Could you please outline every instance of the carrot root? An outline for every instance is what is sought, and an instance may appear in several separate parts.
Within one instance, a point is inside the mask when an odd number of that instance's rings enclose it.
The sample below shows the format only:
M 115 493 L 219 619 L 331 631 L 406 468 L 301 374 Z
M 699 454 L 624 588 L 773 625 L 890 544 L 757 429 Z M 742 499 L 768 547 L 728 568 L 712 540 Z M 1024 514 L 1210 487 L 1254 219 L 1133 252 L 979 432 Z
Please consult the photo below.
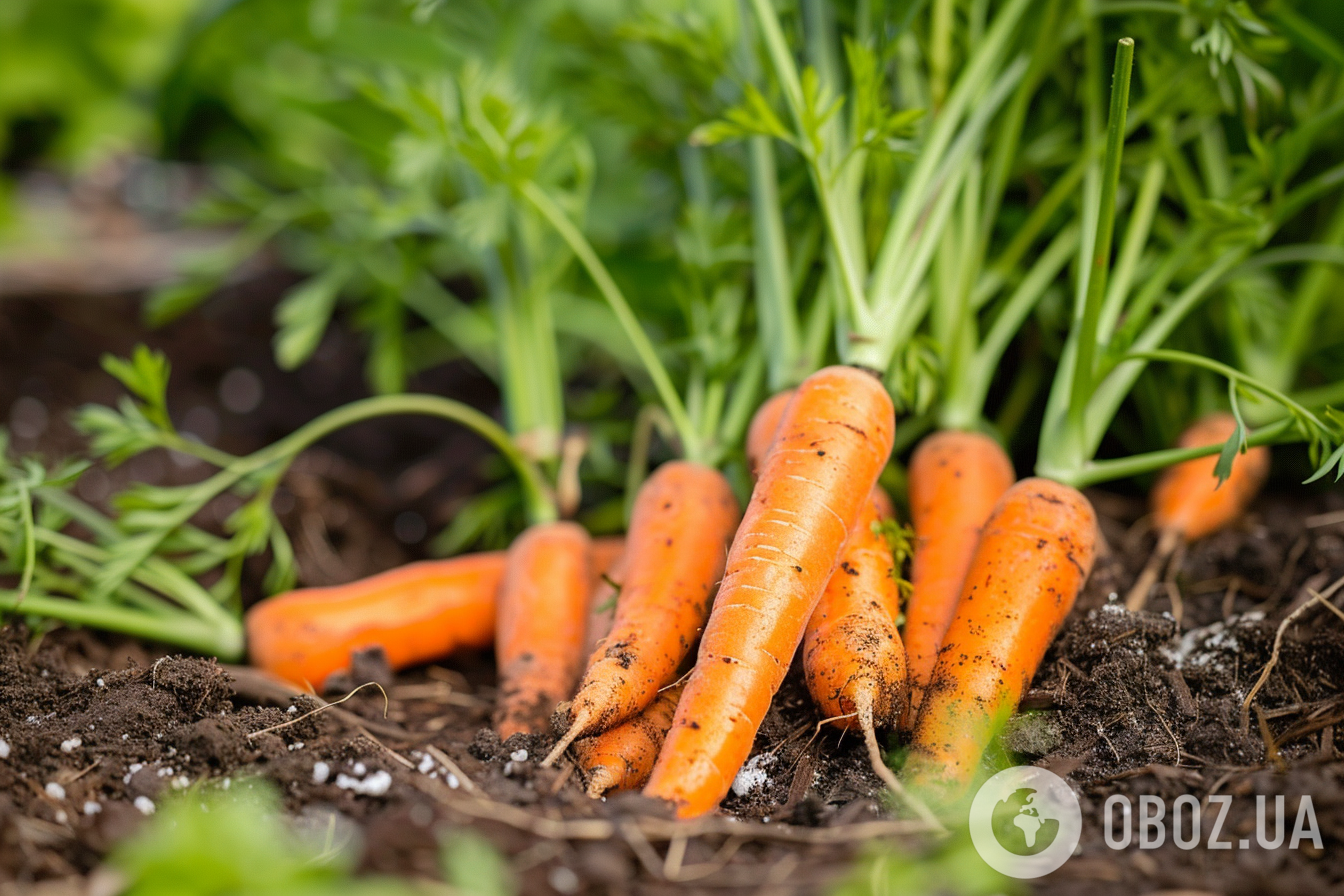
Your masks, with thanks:
M 352 652 L 380 647 L 394 670 L 443 657 L 462 647 L 487 648 L 495 638 L 496 601 L 506 564 L 505 552 L 489 552 L 443 560 L 414 563 L 345 585 L 298 589 L 265 599 L 248 610 L 245 621 L 251 663 L 293 683 L 321 688 L 330 675 L 348 669 Z
M 1144 608 L 1162 567 L 1181 543 L 1197 540 L 1228 526 L 1241 517 L 1267 478 L 1270 459 L 1268 446 L 1258 446 L 1234 458 L 1230 475 L 1220 485 L 1215 476 L 1217 457 L 1211 456 L 1182 462 L 1164 470 L 1151 493 L 1154 524 L 1160 534 L 1158 546 L 1126 597 L 1126 608 L 1135 612 Z M 1214 413 L 1198 420 L 1183 432 L 1177 443 L 1180 448 L 1209 446 L 1224 442 L 1234 434 L 1237 424 L 1231 413 Z
M 541 765 L 550 766 L 575 739 L 603 730 L 638 715 L 656 698 L 659 686 L 672 679 L 704 627 L 725 562 L 725 554 L 741 513 L 726 477 L 709 466 L 677 460 L 659 467 L 638 492 L 627 538 L 623 580 L 613 625 L 600 649 L 594 653 L 568 711 L 567 732 Z
M 859 728 L 862 716 L 856 712 L 864 702 L 879 725 L 893 725 L 900 716 L 908 696 L 908 679 L 904 648 L 896 624 L 900 604 L 893 558 L 887 542 L 877 526 L 892 515 L 890 501 L 880 487 L 874 487 L 869 500 L 845 547 L 839 566 L 833 573 L 807 625 L 803 643 L 803 662 L 806 684 L 823 717 L 842 728 Z
M 974 775 L 987 743 L 1019 703 L 1049 645 L 1073 605 L 1091 569 L 1097 540 L 1096 516 L 1088 500 L 1078 490 L 1044 479 L 1025 479 L 1007 491 L 986 523 L 914 728 L 907 778 L 951 798 L 961 793 Z
M 499 600 L 496 651 L 500 677 L 500 698 L 493 721 L 500 738 L 506 740 L 515 733 L 539 733 L 549 729 L 549 719 L 557 704 L 569 697 L 580 672 L 591 584 L 589 535 L 579 525 L 567 521 L 534 525 L 518 537 L 510 548 Z
M 1010 460 L 996 441 L 978 432 L 942 431 L 923 438 L 913 454 L 909 468 L 911 516 L 916 538 L 911 574 L 912 591 L 906 606 L 904 642 L 910 673 L 910 710 L 902 720 L 907 728 L 912 724 L 936 663 L 938 651 L 952 619 L 981 530 L 1000 497 L 1014 484 L 1015 474 Z
M 684 684 L 677 684 L 664 689 L 647 709 L 629 720 L 594 736 L 579 741 L 575 746 L 580 769 L 585 775 L 587 795 L 596 799 L 611 790 L 631 790 L 643 786 L 652 770 L 655 760 L 670 727 Z

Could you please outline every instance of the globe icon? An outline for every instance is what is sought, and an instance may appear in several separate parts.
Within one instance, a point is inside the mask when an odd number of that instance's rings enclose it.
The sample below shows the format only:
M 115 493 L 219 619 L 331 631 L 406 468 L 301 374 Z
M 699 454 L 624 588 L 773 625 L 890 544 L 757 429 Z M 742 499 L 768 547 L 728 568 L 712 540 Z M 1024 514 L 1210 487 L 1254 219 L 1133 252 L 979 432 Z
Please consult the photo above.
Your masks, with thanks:
M 1049 848 L 1059 834 L 1060 823 L 1057 818 L 1041 815 L 1042 806 L 1036 802 L 1037 791 L 1032 788 L 1019 788 L 995 805 L 991 818 L 992 831 L 996 841 L 1006 850 L 1018 856 L 1034 856 Z

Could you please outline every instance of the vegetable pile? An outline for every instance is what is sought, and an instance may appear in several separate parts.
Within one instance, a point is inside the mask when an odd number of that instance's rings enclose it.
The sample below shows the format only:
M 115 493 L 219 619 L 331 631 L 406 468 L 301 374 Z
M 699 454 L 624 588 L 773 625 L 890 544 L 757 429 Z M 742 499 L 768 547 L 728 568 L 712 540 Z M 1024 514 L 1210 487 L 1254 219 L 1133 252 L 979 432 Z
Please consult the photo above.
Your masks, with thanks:
M 1344 45 L 1314 14 L 1285 4 L 1004 2 L 657 4 L 376 3 L 369 0 L 293 11 L 255 1 L 201 9 L 164 84 L 165 153 L 198 144 L 217 181 L 199 214 L 232 234 L 145 304 L 152 324 L 187 315 L 268 245 L 303 277 L 275 307 L 275 360 L 287 371 L 310 362 L 333 320 L 347 319 L 366 337 L 370 396 L 319 416 L 251 455 L 233 455 L 179 430 L 169 412 L 167 359 L 147 347 L 104 364 L 130 395 L 77 414 L 90 456 L 55 465 L 0 448 L 0 612 L 32 623 L 96 627 L 256 666 L 317 693 L 373 652 L 394 670 L 493 646 L 499 685 L 493 731 L 556 738 L 542 765 L 573 761 L 590 796 L 637 789 L 690 818 L 714 812 L 741 772 L 774 699 L 796 662 L 825 723 L 862 733 L 875 772 L 929 829 L 987 768 L 985 753 L 1025 695 L 1106 545 L 1085 488 L 1124 479 L 1151 486 L 1155 553 L 1123 603 L 1142 612 L 1174 552 L 1239 522 L 1275 467 L 1286 482 L 1344 477 L 1344 323 L 1337 269 L 1344 261 Z M 440 536 L 434 558 L 337 586 L 297 588 L 293 548 L 272 504 L 296 457 L 337 430 L 393 414 L 445 418 L 486 440 L 501 460 Z M 100 504 L 76 497 L 81 475 L 158 450 L 214 470 L 185 486 L 135 485 Z M 501 421 L 453 397 L 405 391 L 417 372 L 462 360 L 498 385 Z M 221 525 L 203 520 L 223 500 L 234 508 Z

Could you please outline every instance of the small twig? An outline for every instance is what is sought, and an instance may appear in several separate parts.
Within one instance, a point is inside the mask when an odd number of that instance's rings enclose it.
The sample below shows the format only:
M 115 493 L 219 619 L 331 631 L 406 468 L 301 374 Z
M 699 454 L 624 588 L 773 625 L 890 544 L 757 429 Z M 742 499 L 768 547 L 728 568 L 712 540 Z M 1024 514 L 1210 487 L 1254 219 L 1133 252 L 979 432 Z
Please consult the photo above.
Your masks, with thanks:
M 1323 593 L 1314 591 L 1310 592 L 1311 597 L 1282 621 L 1276 631 L 1270 658 L 1262 670 L 1258 678 L 1242 704 L 1243 728 L 1247 728 L 1249 724 L 1249 709 L 1252 701 L 1262 688 L 1279 659 L 1282 641 L 1285 631 L 1291 625 L 1311 607 L 1318 602 L 1327 606 L 1338 615 L 1344 618 L 1344 612 L 1330 603 L 1329 599 L 1340 587 L 1344 587 L 1344 577 L 1340 577 Z
M 427 744 L 424 748 L 427 753 L 457 778 L 464 790 L 471 793 L 479 793 L 480 789 L 474 783 L 448 754 L 436 746 Z
M 1310 540 L 1304 535 L 1298 538 L 1289 550 L 1281 577 L 1270 597 L 1266 599 L 1265 604 L 1271 606 L 1276 604 L 1288 590 L 1290 586 L 1299 561 L 1310 545 Z
M 1316 528 L 1329 526 L 1339 524 L 1344 524 L 1344 510 L 1339 511 L 1329 512 L 1307 517 L 1305 521 L 1305 528 Z
M 383 687 L 376 682 L 365 682 L 342 697 L 294 718 L 278 724 L 247 734 L 247 739 L 288 727 L 349 700 L 361 690 L 368 687 L 375 687 L 383 694 L 385 702 L 384 716 L 386 716 L 390 704 L 387 693 Z
M 1266 753 L 1266 759 L 1280 770 L 1284 770 L 1286 766 L 1280 753 L 1267 720 L 1259 706 L 1255 707 L 1258 725 Z
M 1169 529 L 1162 532 L 1158 542 L 1138 578 L 1130 590 L 1125 601 L 1126 609 L 1132 612 L 1142 611 L 1146 606 L 1151 589 L 1159 580 L 1163 564 L 1170 558 L 1181 542 L 1181 535 L 1177 530 Z
M 1117 762 L 1121 762 L 1120 756 L 1113 743 L 1106 734 L 1102 725 L 1098 724 L 1096 728 L 1098 735 L 1105 741 L 1115 757 Z
M 681 866 L 675 878 L 669 878 L 679 882 L 689 882 L 705 878 L 723 869 L 747 840 L 742 837 L 733 836 L 728 838 L 712 858 L 707 862 L 695 865 Z
M 1221 605 L 1221 615 L 1224 620 L 1229 618 L 1235 605 L 1235 600 L 1239 592 L 1241 584 L 1241 580 L 1239 576 L 1233 575 L 1224 594 Z
M 570 762 L 565 764 L 563 769 L 549 789 L 549 794 L 553 796 L 557 794 L 569 780 L 577 767 L 575 763 Z
M 1146 694 L 1143 700 L 1158 718 L 1167 733 L 1171 738 L 1176 750 L 1174 766 L 1180 767 L 1182 758 L 1182 746 L 1179 739 L 1167 721 L 1163 713 L 1158 710 L 1152 703 Z

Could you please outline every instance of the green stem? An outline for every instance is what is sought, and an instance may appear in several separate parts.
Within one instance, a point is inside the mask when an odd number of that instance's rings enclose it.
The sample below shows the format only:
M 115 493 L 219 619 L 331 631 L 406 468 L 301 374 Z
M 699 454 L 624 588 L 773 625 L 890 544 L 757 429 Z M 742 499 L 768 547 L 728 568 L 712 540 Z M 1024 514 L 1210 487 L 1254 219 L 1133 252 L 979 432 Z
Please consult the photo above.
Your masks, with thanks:
M 1183 462 L 1220 453 L 1224 443 L 1219 443 L 1189 448 L 1165 449 L 1124 458 L 1087 462 L 1076 470 L 1045 474 L 1051 478 L 1080 489 L 1106 482 L 1145 474 Z M 1300 436 L 1287 436 L 1297 421 L 1289 417 L 1248 433 L 1246 447 L 1300 441 Z
M 1146 327 L 1134 342 L 1132 348 L 1136 353 L 1158 349 L 1175 328 L 1245 255 L 1246 249 L 1241 247 L 1228 250 L 1183 291 L 1163 312 Z M 1099 384 L 1088 402 L 1083 452 L 1079 457 L 1084 460 L 1092 457 L 1119 407 L 1146 365 L 1141 359 L 1116 364 Z
M 1315 335 L 1315 325 L 1324 304 L 1331 295 L 1330 287 L 1338 282 L 1337 271 L 1331 266 L 1318 262 L 1302 275 L 1290 306 L 1289 314 L 1273 360 L 1274 368 L 1272 373 L 1275 385 L 1284 388 L 1291 386 L 1302 358 Z M 1344 202 L 1340 202 L 1332 217 L 1322 240 L 1323 247 L 1337 250 L 1344 246 Z
M 560 235 L 577 257 L 614 313 L 653 382 L 656 391 L 676 429 L 686 458 L 697 461 L 701 460 L 702 448 L 698 434 L 662 362 L 623 294 L 590 244 L 546 191 L 532 181 L 524 181 L 519 186 L 520 192 L 532 204 Z
M 0 610 L 46 617 L 73 624 L 85 625 L 178 646 L 206 655 L 214 655 L 225 661 L 235 662 L 243 658 L 244 650 L 244 636 L 241 622 L 231 618 L 228 625 L 206 621 L 182 613 L 178 618 L 154 616 L 124 607 L 33 594 L 23 597 L 12 591 L 0 591 Z
M 771 62 L 785 95 L 799 138 L 798 144 L 805 159 L 824 218 L 837 265 L 852 326 L 859 334 L 870 335 L 870 313 L 864 287 L 864 252 L 854 245 L 854 232 L 850 217 L 844 213 L 824 160 L 811 145 L 804 99 L 796 65 L 789 50 L 778 19 L 770 0 L 752 0 L 753 8 L 761 28 Z
M 1125 360 L 1136 359 L 1188 364 L 1206 369 L 1217 373 L 1229 380 L 1236 382 L 1278 403 L 1291 412 L 1303 418 L 1311 419 L 1319 425 L 1321 424 L 1310 411 L 1279 390 L 1218 361 L 1188 352 L 1160 350 L 1130 352 L 1125 356 Z
M 1135 42 L 1130 37 L 1119 40 L 1115 63 L 1101 189 L 1089 279 L 1081 316 L 1069 406 L 1069 429 L 1074 437 L 1081 437 L 1088 401 L 1092 394 L 1098 329 L 1109 269 L 1116 210 L 1116 198 L 1122 157 Z
M 439 396 L 418 394 L 380 395 L 353 402 L 329 412 L 311 421 L 290 435 L 244 459 L 241 465 L 244 474 L 255 472 L 278 462 L 286 463 L 310 445 L 347 426 L 372 418 L 408 414 L 443 418 L 464 425 L 489 442 L 502 454 L 517 474 L 524 490 L 529 519 L 533 523 L 550 521 L 556 519 L 556 510 L 549 486 L 535 464 L 524 455 L 506 431 L 490 417 L 465 404 Z
M 770 347 L 768 360 L 769 386 L 773 391 L 796 385 L 799 372 L 800 337 L 789 263 L 789 255 L 779 197 L 774 153 L 770 137 L 758 136 L 749 141 L 752 211 L 755 298 L 763 342 Z

